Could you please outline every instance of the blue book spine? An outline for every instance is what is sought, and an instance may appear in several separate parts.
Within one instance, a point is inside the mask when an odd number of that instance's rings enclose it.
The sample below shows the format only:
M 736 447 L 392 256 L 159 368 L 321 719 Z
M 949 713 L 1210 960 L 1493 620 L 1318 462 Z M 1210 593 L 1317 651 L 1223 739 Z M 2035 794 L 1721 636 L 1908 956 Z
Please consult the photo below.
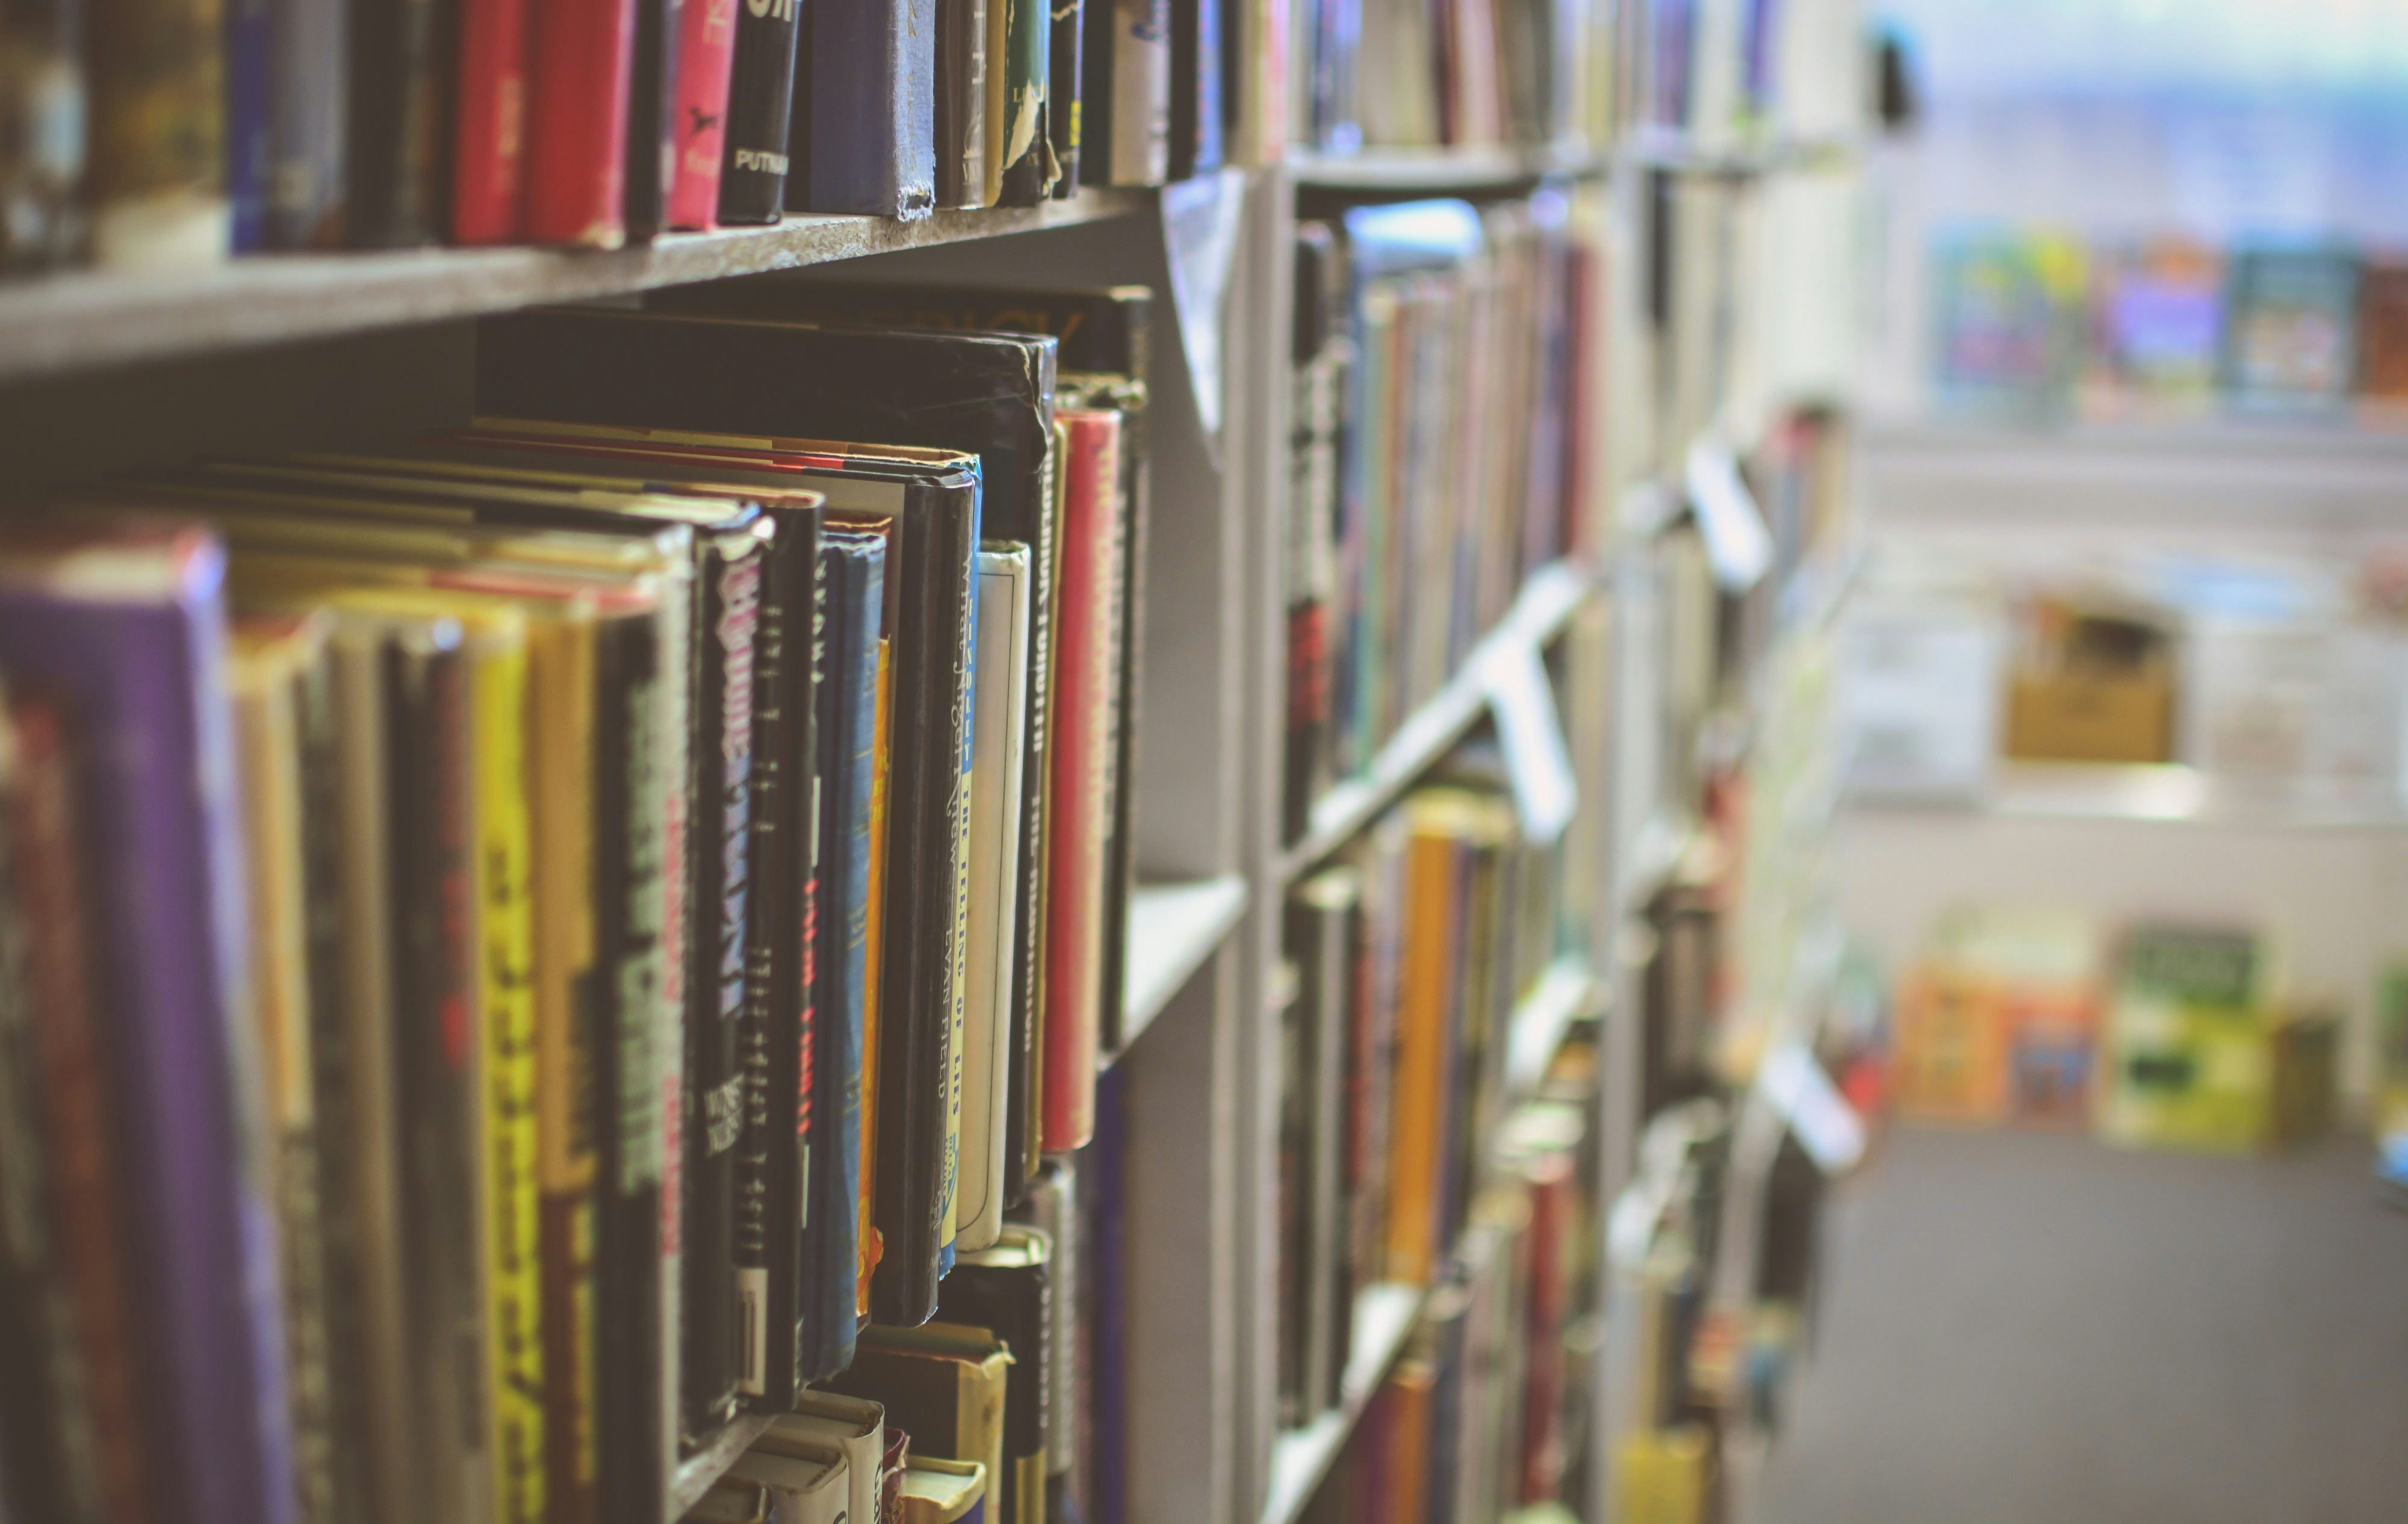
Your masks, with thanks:
M 827 1042 L 816 1069 L 815 1114 L 834 1120 L 834 1131 L 811 1175 L 808 1284 L 814 1290 L 806 1321 L 811 1342 L 804 1356 L 810 1379 L 824 1379 L 851 1364 L 854 1342 L 863 1066 L 871 816 L 879 631 L 883 618 L 885 543 L 883 535 L 827 532 L 819 553 L 827 593 L 824 638 L 816 642 L 820 797 L 819 852 L 824 899 L 819 924 L 822 1033 Z
M 261 251 L 271 246 L 271 203 L 274 149 L 272 127 L 274 91 L 273 39 L 268 0 L 233 0 L 225 14 L 224 63 L 226 183 L 232 216 L 231 246 L 236 253 Z
M 810 50 L 809 171 L 801 207 L 789 197 L 790 208 L 821 212 L 917 218 L 932 211 L 936 196 L 935 98 L 937 18 L 935 0 L 852 0 L 810 6 Z

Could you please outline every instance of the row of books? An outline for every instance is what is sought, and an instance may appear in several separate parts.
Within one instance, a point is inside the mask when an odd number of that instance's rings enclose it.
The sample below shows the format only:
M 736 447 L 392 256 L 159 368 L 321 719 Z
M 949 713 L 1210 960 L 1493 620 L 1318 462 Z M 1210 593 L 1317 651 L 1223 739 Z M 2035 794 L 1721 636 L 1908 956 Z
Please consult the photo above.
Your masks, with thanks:
M 2408 261 L 2338 248 L 2217 248 L 2186 238 L 2091 243 L 2063 233 L 1943 234 L 1933 249 L 1936 380 L 1941 405 L 1961 410 L 2048 418 L 2076 416 L 2107 420 L 2197 417 L 2221 404 L 2250 412 L 2331 414 L 2357 401 L 2395 407 L 2408 403 Z
M 1279 1375 L 1283 1421 L 1299 1427 L 1340 1401 L 1356 1294 L 1377 1281 L 1426 1286 L 1438 1277 L 1491 1171 L 1487 1150 L 1507 1110 L 1506 1065 L 1516 1006 L 1546 973 L 1560 945 L 1561 853 L 1522 837 L 1493 746 L 1470 747 L 1291 895 L 1284 924 L 1281 1151 Z
M 1290 0 L 1289 115 L 1294 140 L 1323 153 L 1344 154 L 1364 147 L 1545 146 L 1611 136 L 1613 10 L 1581 0 L 1467 0 L 1443 6 L 1423 0 Z
M 1597 466 L 1595 435 L 1582 426 L 1601 378 L 1591 318 L 1603 295 L 1601 249 L 1559 192 L 1548 191 L 1479 208 L 1456 199 L 1355 207 L 1299 227 L 1290 537 L 1284 557 L 1289 628 L 1284 832 L 1290 841 L 1305 833 L 1312 802 L 1336 781 L 1363 771 L 1407 717 L 1457 672 L 1477 639 L 1502 618 L 1529 575 L 1572 549 Z
M 1154 185 L 1219 167 L 1236 99 L 1221 30 L 1237 18 L 1220 0 L 1105 0 L 1057 7 L 1041 0 L 882 0 L 867 7 L 726 0 L 250 0 L 223 7 L 211 0 L 36 0 L 0 18 L 0 47 L 13 62 L 0 77 L 0 271 L 92 260 L 109 267 L 157 267 L 274 249 L 529 243 L 612 248 L 665 231 L 774 223 L 788 210 L 915 218 L 939 209 L 1039 204 L 1085 184 Z
M 1596 1305 L 1599 1232 L 1591 1130 L 1598 1060 L 1592 1028 L 1565 1046 L 1538 1098 L 1504 1118 L 1498 1138 L 1495 1175 L 1475 1199 L 1459 1244 L 1426 1300 L 1403 1351 L 1370 1398 L 1344 1453 L 1302 1516 L 1311 1524 L 1476 1524 L 1532 1510 L 1578 1508 L 1586 1492 L 1590 1345 L 1581 1310 Z
M 788 289 L 699 294 L 715 311 L 543 309 L 486 321 L 476 337 L 477 420 L 391 455 L 209 461 L 90 484 L 0 530 L 0 674 L 7 680 L 6 866 L 0 883 L 0 1175 L 10 1187 L 0 1417 L 9 1501 L 21 1518 L 657 1520 L 680 1457 L 740 1411 L 785 1412 L 804 1385 L 844 1373 L 868 1323 L 908 1331 L 942 1310 L 958 1269 L 1007 1246 L 1006 1211 L 1038 1195 L 1042 1162 L 1095 1138 L 1099 1056 L 1116 1043 L 1131 847 L 1135 525 L 1144 499 L 1145 294 Z

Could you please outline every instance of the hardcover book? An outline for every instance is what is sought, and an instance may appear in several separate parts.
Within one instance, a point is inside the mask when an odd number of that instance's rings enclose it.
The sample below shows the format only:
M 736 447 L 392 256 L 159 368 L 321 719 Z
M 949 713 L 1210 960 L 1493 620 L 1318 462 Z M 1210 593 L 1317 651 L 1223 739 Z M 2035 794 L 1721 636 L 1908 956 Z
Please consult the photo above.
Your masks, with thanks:
M 792 136 L 800 173 L 789 175 L 786 204 L 788 209 L 917 219 L 934 208 L 936 202 L 936 0 L 881 0 L 880 4 L 858 6 L 823 4 L 810 7 L 807 77 L 795 93 Z
M 638 0 L 535 0 L 527 104 L 523 234 L 531 241 L 603 249 L 618 248 L 625 242 L 626 156 L 634 93 Z
M 349 10 L 348 27 L 345 231 L 353 247 L 392 248 L 427 243 L 444 237 L 450 205 L 444 187 L 452 129 L 444 86 L 452 61 L 447 50 L 443 8 L 433 0 L 364 0 Z
M 718 215 L 721 221 L 735 225 L 775 223 L 785 206 L 789 161 L 789 135 L 796 85 L 799 8 L 807 0 L 747 0 L 737 18 L 737 36 L 726 99 L 725 155 L 721 174 Z

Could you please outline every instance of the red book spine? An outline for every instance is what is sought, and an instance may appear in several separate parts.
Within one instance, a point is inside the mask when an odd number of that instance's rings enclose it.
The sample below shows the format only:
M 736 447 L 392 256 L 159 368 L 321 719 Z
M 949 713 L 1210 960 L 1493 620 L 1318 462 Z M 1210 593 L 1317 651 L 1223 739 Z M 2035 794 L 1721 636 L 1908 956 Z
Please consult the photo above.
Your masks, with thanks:
M 1042 1149 L 1050 1154 L 1082 1147 L 1093 1137 L 1101 999 L 1103 885 L 1110 808 L 1118 624 L 1120 541 L 1124 528 L 1119 485 L 1119 414 L 1065 409 L 1055 416 L 1068 429 L 1068 482 L 1059 610 L 1054 639 L 1055 665 L 1046 823 L 1048 888 L 1046 935 Z
M 76 812 L 73 748 L 59 711 L 47 701 L 19 695 L 8 704 L 20 773 L 7 804 L 19 909 L 24 918 L 26 990 L 33 1006 L 59 1239 L 85 1366 L 86 1394 L 105 1510 L 109 1519 L 136 1524 L 149 1517 L 144 1438 L 136 1373 L 136 1332 L 117 1214 L 124 1208 L 113 1182 L 111 1118 L 90 933 L 80 822 Z
M 529 0 L 469 0 L 459 11 L 458 93 L 453 170 L 452 240 L 463 245 L 508 243 L 520 236 L 528 81 Z
M 705 231 L 716 225 L 725 126 L 735 39 L 738 0 L 687 0 L 681 8 L 674 135 L 678 167 L 668 214 L 668 226 L 681 231 Z
M 635 10 L 633 0 L 536 0 L 532 39 L 531 104 L 528 123 L 523 235 L 535 242 L 609 249 L 624 244 L 624 162 L 633 60 Z

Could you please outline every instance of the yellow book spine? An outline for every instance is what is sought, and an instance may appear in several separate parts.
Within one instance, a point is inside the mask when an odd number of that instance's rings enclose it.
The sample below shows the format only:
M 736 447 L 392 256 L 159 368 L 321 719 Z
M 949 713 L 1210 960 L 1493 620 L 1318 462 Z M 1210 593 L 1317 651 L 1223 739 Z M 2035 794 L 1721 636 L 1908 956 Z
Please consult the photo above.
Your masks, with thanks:
M 891 672 L 889 641 L 880 641 L 877 660 L 870 820 L 870 858 L 867 869 L 865 951 L 863 1064 L 860 1092 L 862 1127 L 856 1316 L 867 1316 L 872 1274 L 882 1257 L 882 1240 L 873 1223 L 876 1155 L 883 893 L 887 836 L 887 805 L 890 762 Z
M 1388 1278 L 1412 1285 L 1427 1284 L 1435 1269 L 1440 1145 L 1446 1121 L 1446 1032 L 1454 968 L 1456 842 L 1452 836 L 1416 829 L 1409 839 L 1405 869 L 1405 930 L 1402 976 L 1398 1016 L 1398 1051 L 1392 1117 L 1386 1259 Z
M 477 655 L 472 690 L 477 833 L 475 884 L 479 920 L 486 1193 L 487 1378 L 494 1517 L 502 1524 L 538 1524 L 545 1513 L 544 1421 L 538 1227 L 536 1021 L 531 825 L 525 764 L 528 659 L 523 639 L 495 637 Z
M 596 667 L 595 625 L 578 620 L 539 627 L 531 642 L 527 790 L 533 827 L 534 866 L 537 1160 L 539 1212 L 548 1503 L 566 1518 L 589 1517 L 598 1471 L 595 1425 L 595 1188 L 598 1166 L 593 1102 L 595 1075 L 595 1034 L 580 1019 L 580 990 L 593 976 L 596 940 L 594 876 Z

